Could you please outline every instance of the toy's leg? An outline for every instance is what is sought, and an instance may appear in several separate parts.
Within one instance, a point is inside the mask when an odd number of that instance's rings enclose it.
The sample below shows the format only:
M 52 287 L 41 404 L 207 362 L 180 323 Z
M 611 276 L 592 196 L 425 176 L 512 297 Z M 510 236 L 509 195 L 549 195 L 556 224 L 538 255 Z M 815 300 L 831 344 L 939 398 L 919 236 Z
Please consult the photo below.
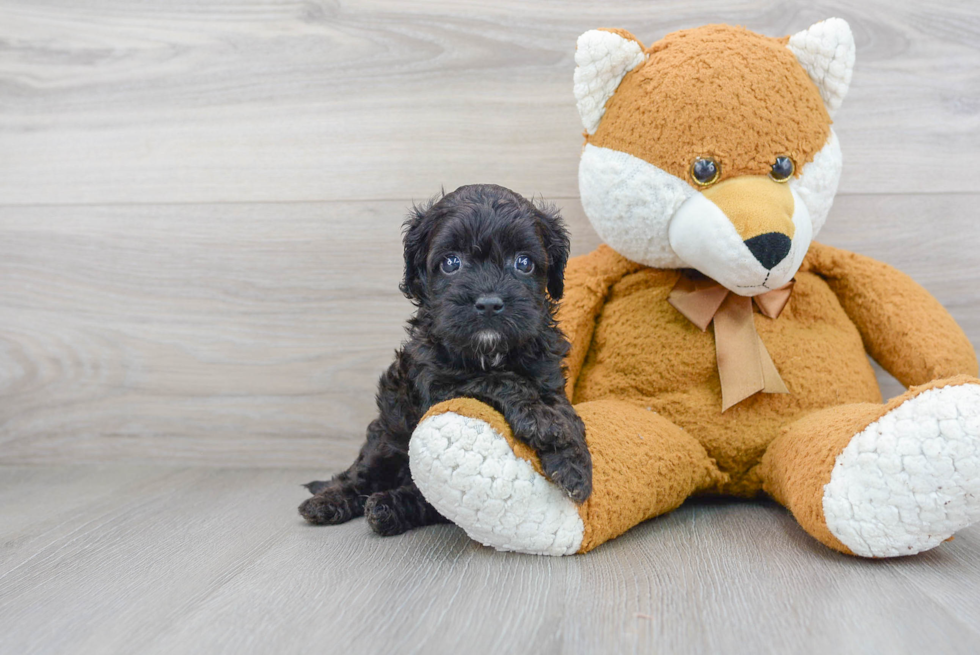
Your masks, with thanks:
M 956 532 L 980 519 L 980 381 L 964 376 L 914 388 L 885 405 L 864 404 L 835 407 L 812 414 L 792 424 L 767 450 L 759 471 L 766 491 L 793 513 L 803 528 L 825 545 L 845 553 L 869 557 L 890 557 L 917 553 L 933 548 Z
M 600 401 L 580 404 L 574 407 L 585 423 L 587 440 L 593 463 L 593 492 L 586 502 L 577 506 L 543 475 L 540 462 L 531 448 L 515 440 L 502 416 L 490 407 L 472 399 L 457 399 L 435 406 L 421 421 L 410 442 L 410 464 L 415 484 L 440 513 L 464 529 L 470 537 L 498 549 L 538 554 L 561 555 L 585 552 L 621 534 L 638 523 L 676 508 L 694 492 L 712 487 L 725 479 L 702 446 L 677 426 L 653 412 L 620 401 Z

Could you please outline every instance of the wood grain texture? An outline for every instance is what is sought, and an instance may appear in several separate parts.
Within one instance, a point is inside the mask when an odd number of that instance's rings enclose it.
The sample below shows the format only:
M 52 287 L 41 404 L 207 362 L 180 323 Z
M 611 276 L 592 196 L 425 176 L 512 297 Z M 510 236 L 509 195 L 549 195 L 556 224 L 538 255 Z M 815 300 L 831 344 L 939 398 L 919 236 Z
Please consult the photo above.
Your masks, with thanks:
M 295 513 L 309 470 L 112 467 L 0 467 L 0 501 L 12 510 L 14 521 L 0 523 L 0 649 L 5 653 L 273 653 L 532 653 L 536 655 L 626 653 L 974 653 L 980 634 L 980 605 L 974 583 L 980 573 L 980 527 L 973 527 L 932 552 L 901 560 L 865 561 L 829 551 L 802 532 L 789 514 L 772 504 L 701 501 L 645 524 L 585 556 L 554 558 L 498 553 L 472 542 L 455 526 L 436 526 L 388 539 L 374 536 L 361 519 L 338 527 L 307 527 Z
M 396 289 L 401 273 L 400 226 L 409 202 L 371 202 L 43 207 L 0 207 L 0 428 L 0 463 L 131 461 L 176 461 L 234 466 L 293 466 L 354 456 L 374 411 L 375 382 L 404 336 L 402 327 L 412 308 Z M 838 201 L 821 239 L 898 265 L 946 304 L 975 344 L 980 344 L 980 260 L 972 254 L 980 238 L 980 222 L 972 217 L 979 195 L 845 196 Z M 573 252 L 586 253 L 599 243 L 576 200 L 559 200 L 574 235 Z M 886 398 L 901 392 L 899 384 L 882 373 Z
M 488 180 L 557 197 L 577 196 L 576 170 L 582 130 L 572 96 L 574 40 L 585 30 L 608 25 L 630 29 L 648 44 L 672 31 L 711 22 L 733 22 L 773 36 L 789 35 L 831 15 L 847 18 L 855 32 L 858 62 L 851 91 L 835 123 L 848 161 L 841 187 L 843 193 L 980 192 L 977 162 L 980 145 L 980 15 L 973 0 L 936 3 L 787 0 L 706 0 L 695 2 L 422 1 L 407 3 L 390 0 L 253 2 L 242 0 L 179 1 L 147 4 L 129 0 L 71 1 L 3 0 L 0 9 L 0 202 L 13 204 L 74 203 L 291 201 L 414 198 L 434 188 Z

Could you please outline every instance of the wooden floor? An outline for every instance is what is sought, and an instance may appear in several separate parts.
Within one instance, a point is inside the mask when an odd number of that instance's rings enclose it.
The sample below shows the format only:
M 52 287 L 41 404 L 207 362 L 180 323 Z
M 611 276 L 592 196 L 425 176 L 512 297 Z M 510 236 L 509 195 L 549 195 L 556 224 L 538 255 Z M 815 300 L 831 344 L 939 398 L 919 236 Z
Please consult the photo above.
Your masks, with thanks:
M 699 502 L 639 527 L 587 556 L 553 559 L 494 553 L 445 525 L 390 539 L 375 538 L 360 520 L 337 528 L 308 528 L 294 512 L 305 492 L 298 483 L 341 469 L 353 458 L 373 410 L 374 384 L 399 343 L 410 306 L 398 293 L 400 224 L 411 202 L 464 183 L 495 182 L 558 202 L 571 227 L 576 255 L 598 245 L 578 202 L 576 173 L 582 133 L 571 90 L 575 38 L 600 25 L 628 28 L 648 44 L 673 30 L 713 22 L 734 23 L 778 37 L 830 16 L 846 17 L 856 35 L 857 63 L 852 88 L 834 122 L 846 160 L 839 196 L 819 240 L 895 264 L 934 293 L 980 346 L 980 7 L 975 0 L 849 2 L 842 0 L 711 0 L 662 2 L 371 0 L 0 0 L 0 655 L 39 653 L 882 653 L 980 653 L 980 530 L 976 526 L 928 554 L 898 561 L 864 561 L 833 554 L 803 534 L 783 509 L 764 503 Z M 879 372 L 886 397 L 901 391 L 895 380 Z
M 650 522 L 584 556 L 554 558 L 500 553 L 477 545 L 453 526 L 434 526 L 393 538 L 374 537 L 361 519 L 338 527 L 307 527 L 293 510 L 306 492 L 297 485 L 315 473 L 304 469 L 237 469 L 91 466 L 3 468 L 0 581 L 0 652 L 22 655 L 37 653 L 423 653 L 875 653 L 976 653 L 980 638 L 980 603 L 976 602 L 980 566 L 980 525 L 922 556 L 895 561 L 869 561 L 835 554 L 805 535 L 785 511 L 764 503 L 695 503 Z

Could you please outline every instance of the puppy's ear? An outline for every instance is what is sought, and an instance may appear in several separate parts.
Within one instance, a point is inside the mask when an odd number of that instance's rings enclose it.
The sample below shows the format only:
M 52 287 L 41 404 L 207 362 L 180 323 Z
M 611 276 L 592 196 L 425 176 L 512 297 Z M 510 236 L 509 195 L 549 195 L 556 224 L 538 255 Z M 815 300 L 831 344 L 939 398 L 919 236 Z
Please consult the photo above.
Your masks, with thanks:
M 403 239 L 405 268 L 404 277 L 399 287 L 403 294 L 414 302 L 419 302 L 425 299 L 426 279 L 426 265 L 430 238 L 435 222 L 435 212 L 433 208 L 437 200 L 434 198 L 426 202 L 413 206 L 403 226 L 404 235 Z
M 535 207 L 538 217 L 539 232 L 549 260 L 547 289 L 552 299 L 559 300 L 563 295 L 565 267 L 568 259 L 570 245 L 569 236 L 563 220 L 557 207 L 551 204 L 537 203 Z

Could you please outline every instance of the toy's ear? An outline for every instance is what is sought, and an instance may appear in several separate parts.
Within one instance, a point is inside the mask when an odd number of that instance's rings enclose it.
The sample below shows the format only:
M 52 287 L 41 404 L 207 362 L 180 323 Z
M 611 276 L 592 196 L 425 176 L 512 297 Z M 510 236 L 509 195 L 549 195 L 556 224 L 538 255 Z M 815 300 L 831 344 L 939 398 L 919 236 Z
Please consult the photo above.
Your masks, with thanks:
M 412 209 L 404 224 L 404 256 L 405 266 L 404 277 L 399 287 L 403 294 L 415 303 L 425 299 L 427 272 L 427 260 L 430 240 L 436 220 L 434 207 L 437 199 L 433 199 L 419 205 L 413 205 Z
M 558 300 L 563 296 L 564 278 L 564 273 L 569 254 L 570 244 L 569 236 L 558 208 L 553 205 L 540 203 L 535 205 L 538 221 L 538 230 L 548 257 L 547 288 L 549 294 L 553 300 Z
M 855 61 L 855 46 L 853 35 L 847 22 L 840 18 L 830 18 L 794 35 L 789 39 L 788 46 L 817 87 L 829 113 L 832 117 L 841 104 L 849 88 Z
M 626 30 L 599 29 L 586 32 L 579 37 L 575 56 L 576 68 L 574 75 L 574 92 L 579 113 L 586 131 L 593 135 L 605 111 L 605 105 L 627 73 L 645 60 L 646 56 L 642 43 Z

